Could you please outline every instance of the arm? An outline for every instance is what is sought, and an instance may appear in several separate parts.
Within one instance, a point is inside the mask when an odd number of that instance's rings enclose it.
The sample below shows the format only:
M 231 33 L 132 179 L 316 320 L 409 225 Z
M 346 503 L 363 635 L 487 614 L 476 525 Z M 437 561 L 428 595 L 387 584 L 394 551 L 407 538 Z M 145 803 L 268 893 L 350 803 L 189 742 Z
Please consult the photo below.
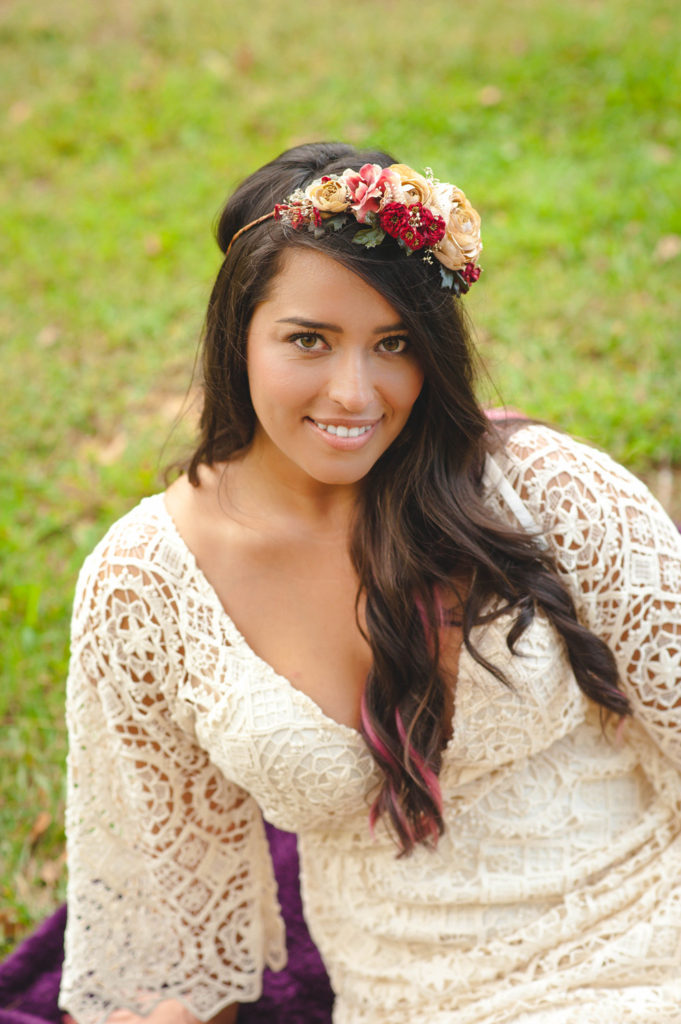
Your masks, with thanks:
M 194 740 L 192 710 L 176 699 L 183 671 L 184 645 L 179 623 L 181 596 L 159 548 L 148 551 L 147 539 L 113 537 L 87 562 L 79 583 L 74 614 L 67 706 L 70 740 L 67 824 L 69 867 L 67 944 L 61 1003 L 80 1024 L 95 1024 L 115 1011 L 157 1015 L 159 1024 L 177 1024 L 237 1013 L 231 1004 L 258 998 L 264 962 L 276 967 L 286 958 L 270 860 L 259 809 L 244 791 L 224 778 Z
M 509 479 L 545 535 L 561 573 L 570 588 L 583 623 L 608 643 L 616 656 L 623 688 L 631 700 L 634 716 L 672 763 L 681 769 L 681 535 L 642 483 L 606 456 L 548 428 L 532 426 L 518 431 L 508 444 L 512 459 Z

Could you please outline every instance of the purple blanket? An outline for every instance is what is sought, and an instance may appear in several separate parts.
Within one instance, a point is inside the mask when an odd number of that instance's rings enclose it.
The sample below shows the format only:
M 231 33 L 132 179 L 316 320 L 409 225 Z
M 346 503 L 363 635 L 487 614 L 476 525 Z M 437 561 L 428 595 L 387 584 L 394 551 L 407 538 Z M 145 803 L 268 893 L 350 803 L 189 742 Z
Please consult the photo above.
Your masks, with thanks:
M 333 995 L 320 957 L 311 939 L 303 917 L 299 891 L 297 850 L 295 836 L 266 825 L 279 891 L 279 898 L 287 932 L 288 966 L 278 974 L 265 970 L 262 997 L 255 1003 L 242 1005 L 238 1015 L 238 1024 L 330 1024 Z M 0 1024 L 61 1024 L 61 1015 L 57 1003 L 63 957 L 63 942 L 66 908 L 62 907 L 49 918 L 0 965 Z

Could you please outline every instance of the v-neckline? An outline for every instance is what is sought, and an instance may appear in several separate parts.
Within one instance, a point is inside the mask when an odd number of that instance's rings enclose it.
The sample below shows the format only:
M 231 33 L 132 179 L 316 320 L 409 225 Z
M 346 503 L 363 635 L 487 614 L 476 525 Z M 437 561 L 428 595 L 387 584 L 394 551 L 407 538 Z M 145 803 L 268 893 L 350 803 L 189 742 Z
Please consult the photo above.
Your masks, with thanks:
M 165 502 L 165 492 L 160 492 L 146 500 L 157 502 L 166 526 L 174 541 L 181 546 L 187 566 L 211 603 L 219 612 L 227 627 L 226 631 L 230 643 L 244 651 L 259 667 L 269 677 L 285 687 L 295 700 L 305 708 L 312 711 L 316 718 L 328 727 L 337 729 L 367 749 L 363 736 L 359 730 L 335 719 L 326 713 L 312 697 L 294 684 L 259 655 L 250 645 L 238 629 L 215 589 L 199 566 L 196 557 L 180 532 Z
M 165 502 L 165 491 L 145 499 L 160 506 L 160 513 L 172 538 L 181 548 L 188 568 L 201 587 L 207 598 L 219 612 L 226 625 L 230 643 L 239 648 L 272 680 L 285 688 L 295 702 L 304 710 L 312 714 L 317 721 L 328 729 L 337 730 L 369 756 L 369 750 L 362 734 L 358 729 L 341 722 L 328 715 L 312 697 L 294 684 L 265 660 L 252 648 L 238 629 L 214 588 L 198 564 L 197 559 L 180 532 Z M 462 644 L 459 653 L 457 675 L 452 711 L 452 732 L 442 751 L 443 757 L 452 751 L 457 739 L 457 720 L 456 709 L 461 680 L 466 677 L 462 669 L 466 660 L 471 657 L 465 644 Z

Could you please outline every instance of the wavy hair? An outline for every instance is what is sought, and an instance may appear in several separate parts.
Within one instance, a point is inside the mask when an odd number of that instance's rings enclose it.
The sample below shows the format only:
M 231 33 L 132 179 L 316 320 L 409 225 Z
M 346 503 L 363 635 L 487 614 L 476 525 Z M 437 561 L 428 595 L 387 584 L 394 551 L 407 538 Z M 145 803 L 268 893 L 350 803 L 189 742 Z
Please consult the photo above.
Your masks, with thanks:
M 372 249 L 353 244 L 354 224 L 318 238 L 270 219 L 239 236 L 224 259 L 210 297 L 202 343 L 203 406 L 198 444 L 187 466 L 189 481 L 198 486 L 198 465 L 226 461 L 249 446 L 256 422 L 249 395 L 246 356 L 248 326 L 256 305 L 266 297 L 284 251 L 290 247 L 313 248 L 338 260 L 378 291 L 399 314 L 424 373 L 424 385 L 404 429 L 363 480 L 350 540 L 350 553 L 359 581 L 357 599 L 365 598 L 365 634 L 373 656 L 362 703 L 362 733 L 382 775 L 370 812 L 371 827 L 382 816 L 392 828 L 401 853 L 409 853 L 417 843 L 434 844 L 443 830 L 442 803 L 438 777 L 450 722 L 452 683 L 440 659 L 440 633 L 446 625 L 458 625 L 469 654 L 503 683 L 504 674 L 478 651 L 472 639 L 472 627 L 511 611 L 507 643 L 511 652 L 540 607 L 564 641 L 578 685 L 592 699 L 617 715 L 630 712 L 626 696 L 619 689 L 616 663 L 608 645 L 580 624 L 572 599 L 551 558 L 532 537 L 496 520 L 483 501 L 482 474 L 486 452 L 503 443 L 474 397 L 475 355 L 460 302 L 441 287 L 438 269 L 414 254 L 408 259 L 391 238 Z M 397 162 L 387 153 L 332 143 L 316 143 L 291 148 L 244 180 L 226 204 L 217 227 L 217 240 L 224 254 L 237 230 L 271 211 L 292 192 L 324 174 L 334 174 L 372 162 L 384 166 Z

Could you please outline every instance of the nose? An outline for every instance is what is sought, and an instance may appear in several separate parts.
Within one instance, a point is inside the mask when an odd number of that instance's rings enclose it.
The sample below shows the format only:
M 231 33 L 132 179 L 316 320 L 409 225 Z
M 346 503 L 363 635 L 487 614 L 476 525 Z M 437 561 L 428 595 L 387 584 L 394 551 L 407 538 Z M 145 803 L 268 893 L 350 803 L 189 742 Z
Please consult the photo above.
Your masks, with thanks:
M 340 405 L 349 412 L 361 412 L 366 410 L 373 397 L 373 385 L 370 368 L 363 352 L 350 351 L 338 355 L 331 370 L 331 374 L 328 385 L 328 394 L 330 399 Z

